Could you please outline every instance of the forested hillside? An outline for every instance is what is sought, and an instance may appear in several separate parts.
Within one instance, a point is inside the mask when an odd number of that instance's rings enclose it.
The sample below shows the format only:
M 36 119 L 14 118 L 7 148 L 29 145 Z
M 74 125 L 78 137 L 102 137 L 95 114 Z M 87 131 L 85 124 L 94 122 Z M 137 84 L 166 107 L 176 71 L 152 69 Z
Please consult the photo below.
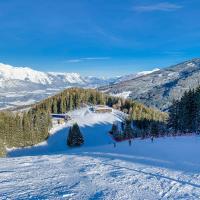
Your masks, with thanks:
M 89 104 L 93 105 L 100 104 L 104 104 L 129 114 L 131 120 L 142 123 L 143 121 L 147 122 L 161 122 L 166 121 L 167 115 L 157 110 L 152 109 L 145 106 L 141 104 L 131 100 L 126 100 L 122 98 L 110 96 L 92 89 L 70 88 L 72 89 L 67 89 L 62 92 L 39 103 L 33 106 L 30 110 L 19 113 L 13 112 L 0 112 L 0 139 L 1 153 L 5 152 L 5 146 L 10 148 L 13 147 L 21 147 L 30 146 L 38 143 L 45 140 L 49 134 L 49 130 L 51 127 L 51 120 L 50 113 L 63 113 Z
M 93 89 L 70 88 L 65 90 L 57 95 L 56 95 L 45 100 L 34 106 L 36 110 L 41 109 L 43 109 L 49 112 L 54 113 L 64 113 L 71 110 L 78 108 L 86 104 L 93 104 L 91 105 L 103 104 L 114 108 L 122 111 L 128 114 L 130 114 L 130 118 L 134 120 L 141 120 L 145 119 L 157 121 L 165 121 L 167 118 L 167 114 L 159 111 L 158 110 L 149 108 L 140 103 L 134 101 L 129 99 L 125 99 L 117 97 L 115 97 L 99 92 Z
M 113 108 L 121 111 L 128 114 L 128 118 L 137 128 L 134 134 L 136 137 L 148 137 L 152 135 L 157 136 L 161 135 L 166 133 L 166 123 L 168 116 L 168 114 L 158 111 L 158 110 L 147 107 L 142 104 L 137 102 L 130 99 L 126 99 L 118 97 L 114 97 L 97 91 L 93 89 L 86 89 L 88 90 L 77 88 L 73 88 L 65 90 L 59 94 L 49 98 L 36 105 L 35 109 L 44 109 L 52 113 L 64 113 L 71 110 L 78 108 L 86 104 L 90 104 L 94 105 L 99 104 L 104 104 Z
M 173 128 L 173 132 L 177 133 L 178 132 L 183 133 L 196 132 L 200 130 L 200 87 L 196 88 L 198 89 L 190 89 L 187 93 L 186 91 L 180 100 L 178 100 L 174 101 L 169 111 L 169 126 Z
M 173 99 L 177 100 L 183 95 L 185 91 L 187 91 L 191 88 L 197 88 L 200 82 L 200 58 L 196 58 L 170 67 L 164 68 L 160 70 L 143 76 L 137 77 L 127 81 L 123 81 L 119 83 L 115 84 L 110 84 L 110 85 L 99 88 L 102 91 L 106 91 L 107 93 L 118 94 L 125 92 L 128 92 L 130 98 L 140 102 L 148 106 L 157 108 L 163 111 L 168 111 L 170 106 L 172 105 Z
M 4 155 L 5 153 L 5 146 L 9 148 L 16 147 L 21 147 L 30 146 L 38 143 L 42 141 L 47 138 L 49 134 L 49 130 L 51 126 L 51 119 L 49 113 L 43 110 L 40 110 L 32 109 L 27 112 L 20 113 L 6 112 L 0 112 L 0 154 Z

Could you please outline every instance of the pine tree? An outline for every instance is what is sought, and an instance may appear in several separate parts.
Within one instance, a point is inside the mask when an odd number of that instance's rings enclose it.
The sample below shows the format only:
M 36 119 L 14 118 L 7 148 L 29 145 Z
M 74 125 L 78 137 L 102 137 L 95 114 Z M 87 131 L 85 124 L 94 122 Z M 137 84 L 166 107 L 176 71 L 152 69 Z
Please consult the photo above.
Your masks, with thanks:
M 0 157 L 5 157 L 6 155 L 6 149 L 4 145 L 4 143 L 0 138 Z
M 199 86 L 196 90 L 195 98 L 196 110 L 196 116 L 195 123 L 196 131 L 199 132 L 200 130 L 200 88 Z
M 70 94 L 69 99 L 69 110 L 73 110 L 74 106 L 72 94 Z
M 158 124 L 156 122 L 152 122 L 154 123 L 151 123 L 151 136 L 158 137 L 159 133 L 159 131 Z
M 196 90 L 192 89 L 191 89 L 187 92 L 184 93 L 180 100 L 174 101 L 170 110 L 169 111 L 169 120 L 168 125 L 173 128 L 176 132 L 186 133 L 191 132 L 197 132 L 200 128 L 200 88 L 199 86 Z
M 178 101 L 176 101 L 174 100 L 169 110 L 169 116 L 168 123 L 169 127 L 172 127 L 173 128 L 175 132 L 177 132 L 179 128 L 178 119 L 179 116 L 177 115 L 179 115 L 178 110 L 178 105 L 179 107 Z
M 57 101 L 54 97 L 53 101 L 52 110 L 53 113 L 57 113 L 58 111 L 57 105 Z
M 129 139 L 133 137 L 133 130 L 131 126 L 131 121 L 127 119 L 125 123 L 124 136 L 126 139 Z
M 79 146 L 83 144 L 84 143 L 84 139 L 79 127 L 77 123 L 76 123 L 71 127 L 70 127 L 67 139 L 67 145 L 71 147 Z
M 72 129 L 70 126 L 67 139 L 67 145 L 69 146 L 73 146 L 73 136 Z

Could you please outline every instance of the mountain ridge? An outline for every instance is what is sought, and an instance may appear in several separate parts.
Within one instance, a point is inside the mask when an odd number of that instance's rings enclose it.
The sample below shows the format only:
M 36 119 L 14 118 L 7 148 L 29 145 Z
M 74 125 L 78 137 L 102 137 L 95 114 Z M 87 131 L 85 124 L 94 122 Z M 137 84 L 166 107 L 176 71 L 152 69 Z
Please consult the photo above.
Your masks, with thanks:
M 170 66 L 146 75 L 138 77 L 118 83 L 109 85 L 109 86 L 100 87 L 99 90 L 104 91 L 108 93 L 116 95 L 122 92 L 129 92 L 129 98 L 139 101 L 145 104 L 145 105 L 157 108 L 163 111 L 167 111 L 171 104 L 174 99 L 178 99 L 182 96 L 184 92 L 191 88 L 195 88 L 199 85 L 200 81 L 200 58 L 196 58 L 186 61 L 182 62 L 178 64 Z
M 0 108 L 7 108 L 29 104 L 30 102 L 34 103 L 54 94 L 66 88 L 71 87 L 96 88 L 104 85 L 108 85 L 112 83 L 119 82 L 123 79 L 130 79 L 130 77 L 140 76 L 146 73 L 151 73 L 151 71 L 140 72 L 131 75 L 115 77 L 107 78 L 103 77 L 87 76 L 82 76 L 78 73 L 56 72 L 43 72 L 32 69 L 28 67 L 14 67 L 10 65 L 6 64 L 0 63 Z

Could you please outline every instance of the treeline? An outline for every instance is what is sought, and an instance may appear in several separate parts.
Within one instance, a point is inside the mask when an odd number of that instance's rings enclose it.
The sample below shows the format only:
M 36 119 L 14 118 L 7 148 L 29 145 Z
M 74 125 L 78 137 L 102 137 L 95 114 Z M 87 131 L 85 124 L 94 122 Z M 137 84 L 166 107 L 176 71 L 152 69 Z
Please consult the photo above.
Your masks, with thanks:
M 142 120 L 137 120 L 132 122 L 135 127 L 136 127 L 134 133 L 134 137 L 148 138 L 149 137 L 161 137 L 169 134 L 168 129 L 167 122 L 165 121 L 157 121 L 144 119 Z
M 185 92 L 181 99 L 179 100 L 174 101 L 169 111 L 169 123 L 168 121 L 169 126 L 172 130 L 171 131 L 175 134 L 179 133 L 181 134 L 195 132 L 199 132 L 200 130 L 200 87 L 196 88 L 198 89 L 190 89 L 189 91 Z
M 49 129 L 51 126 L 51 119 L 49 113 L 43 110 L 30 109 L 29 111 L 25 112 L 18 113 L 12 112 L 0 112 L 0 154 L 1 156 L 5 155 L 5 147 L 11 148 L 14 147 L 24 147 L 33 145 L 45 140 L 48 137 L 49 133 Z
M 110 133 L 116 141 L 120 141 L 133 138 L 137 138 L 139 137 L 143 139 L 145 138 L 154 137 L 158 137 L 165 136 L 169 134 L 167 124 L 166 122 L 156 121 L 144 119 L 145 120 L 130 120 L 130 118 L 128 118 L 126 119 L 120 123 L 118 121 L 117 125 L 115 122 L 112 126 Z
M 119 122 L 115 123 L 113 123 L 112 127 L 110 132 L 109 132 L 116 141 L 122 141 L 127 139 L 131 139 L 135 137 L 135 132 L 132 127 L 131 125 L 131 121 L 127 119 L 127 120 L 122 121 L 119 126 Z
M 95 104 L 93 105 L 100 104 L 105 104 L 106 102 L 106 100 L 104 94 L 100 93 L 95 90 L 90 89 L 72 88 L 68 89 L 67 89 L 60 93 L 54 96 L 48 98 L 35 105 L 35 109 L 43 109 L 51 113 L 65 113 L 71 110 L 73 110 L 82 106 L 86 104 Z
M 134 101 L 129 99 L 125 99 L 117 97 L 115 97 L 96 91 L 98 90 L 91 89 L 71 88 L 65 90 L 57 95 L 48 98 L 41 102 L 35 106 L 35 109 L 43 109 L 51 113 L 64 113 L 71 110 L 78 108 L 79 108 L 84 105 L 88 105 L 90 104 L 94 105 L 101 104 L 109 106 L 122 111 L 130 115 L 131 120 L 144 120 L 144 119 L 156 121 L 166 121 L 167 117 L 167 114 L 159 111 L 155 109 L 149 108 L 140 103 Z

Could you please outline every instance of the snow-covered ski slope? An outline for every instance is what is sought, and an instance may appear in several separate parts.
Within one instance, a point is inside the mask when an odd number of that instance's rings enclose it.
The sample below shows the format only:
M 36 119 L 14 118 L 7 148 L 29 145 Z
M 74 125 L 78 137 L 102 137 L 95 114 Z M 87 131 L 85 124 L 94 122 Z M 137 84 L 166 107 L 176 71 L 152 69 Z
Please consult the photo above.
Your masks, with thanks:
M 112 113 L 98 114 L 90 112 L 88 109 L 81 109 L 71 113 L 74 122 L 78 122 L 85 139 L 85 146 L 78 148 L 70 149 L 65 146 L 69 124 L 55 128 L 47 142 L 31 148 L 27 148 L 23 150 L 14 150 L 9 153 L 10 157 L 0 159 L 0 199 L 67 199 L 76 200 L 117 199 L 129 200 L 145 199 L 149 200 L 166 199 L 200 199 L 200 158 L 199 154 L 200 144 L 200 137 L 196 136 L 180 137 L 170 137 L 155 139 L 153 143 L 148 139 L 144 140 L 137 139 L 133 141 L 130 147 L 127 142 L 117 143 L 116 148 L 114 148 L 113 142 L 107 133 L 110 129 L 113 121 L 120 120 L 123 116 L 120 112 L 116 111 Z

